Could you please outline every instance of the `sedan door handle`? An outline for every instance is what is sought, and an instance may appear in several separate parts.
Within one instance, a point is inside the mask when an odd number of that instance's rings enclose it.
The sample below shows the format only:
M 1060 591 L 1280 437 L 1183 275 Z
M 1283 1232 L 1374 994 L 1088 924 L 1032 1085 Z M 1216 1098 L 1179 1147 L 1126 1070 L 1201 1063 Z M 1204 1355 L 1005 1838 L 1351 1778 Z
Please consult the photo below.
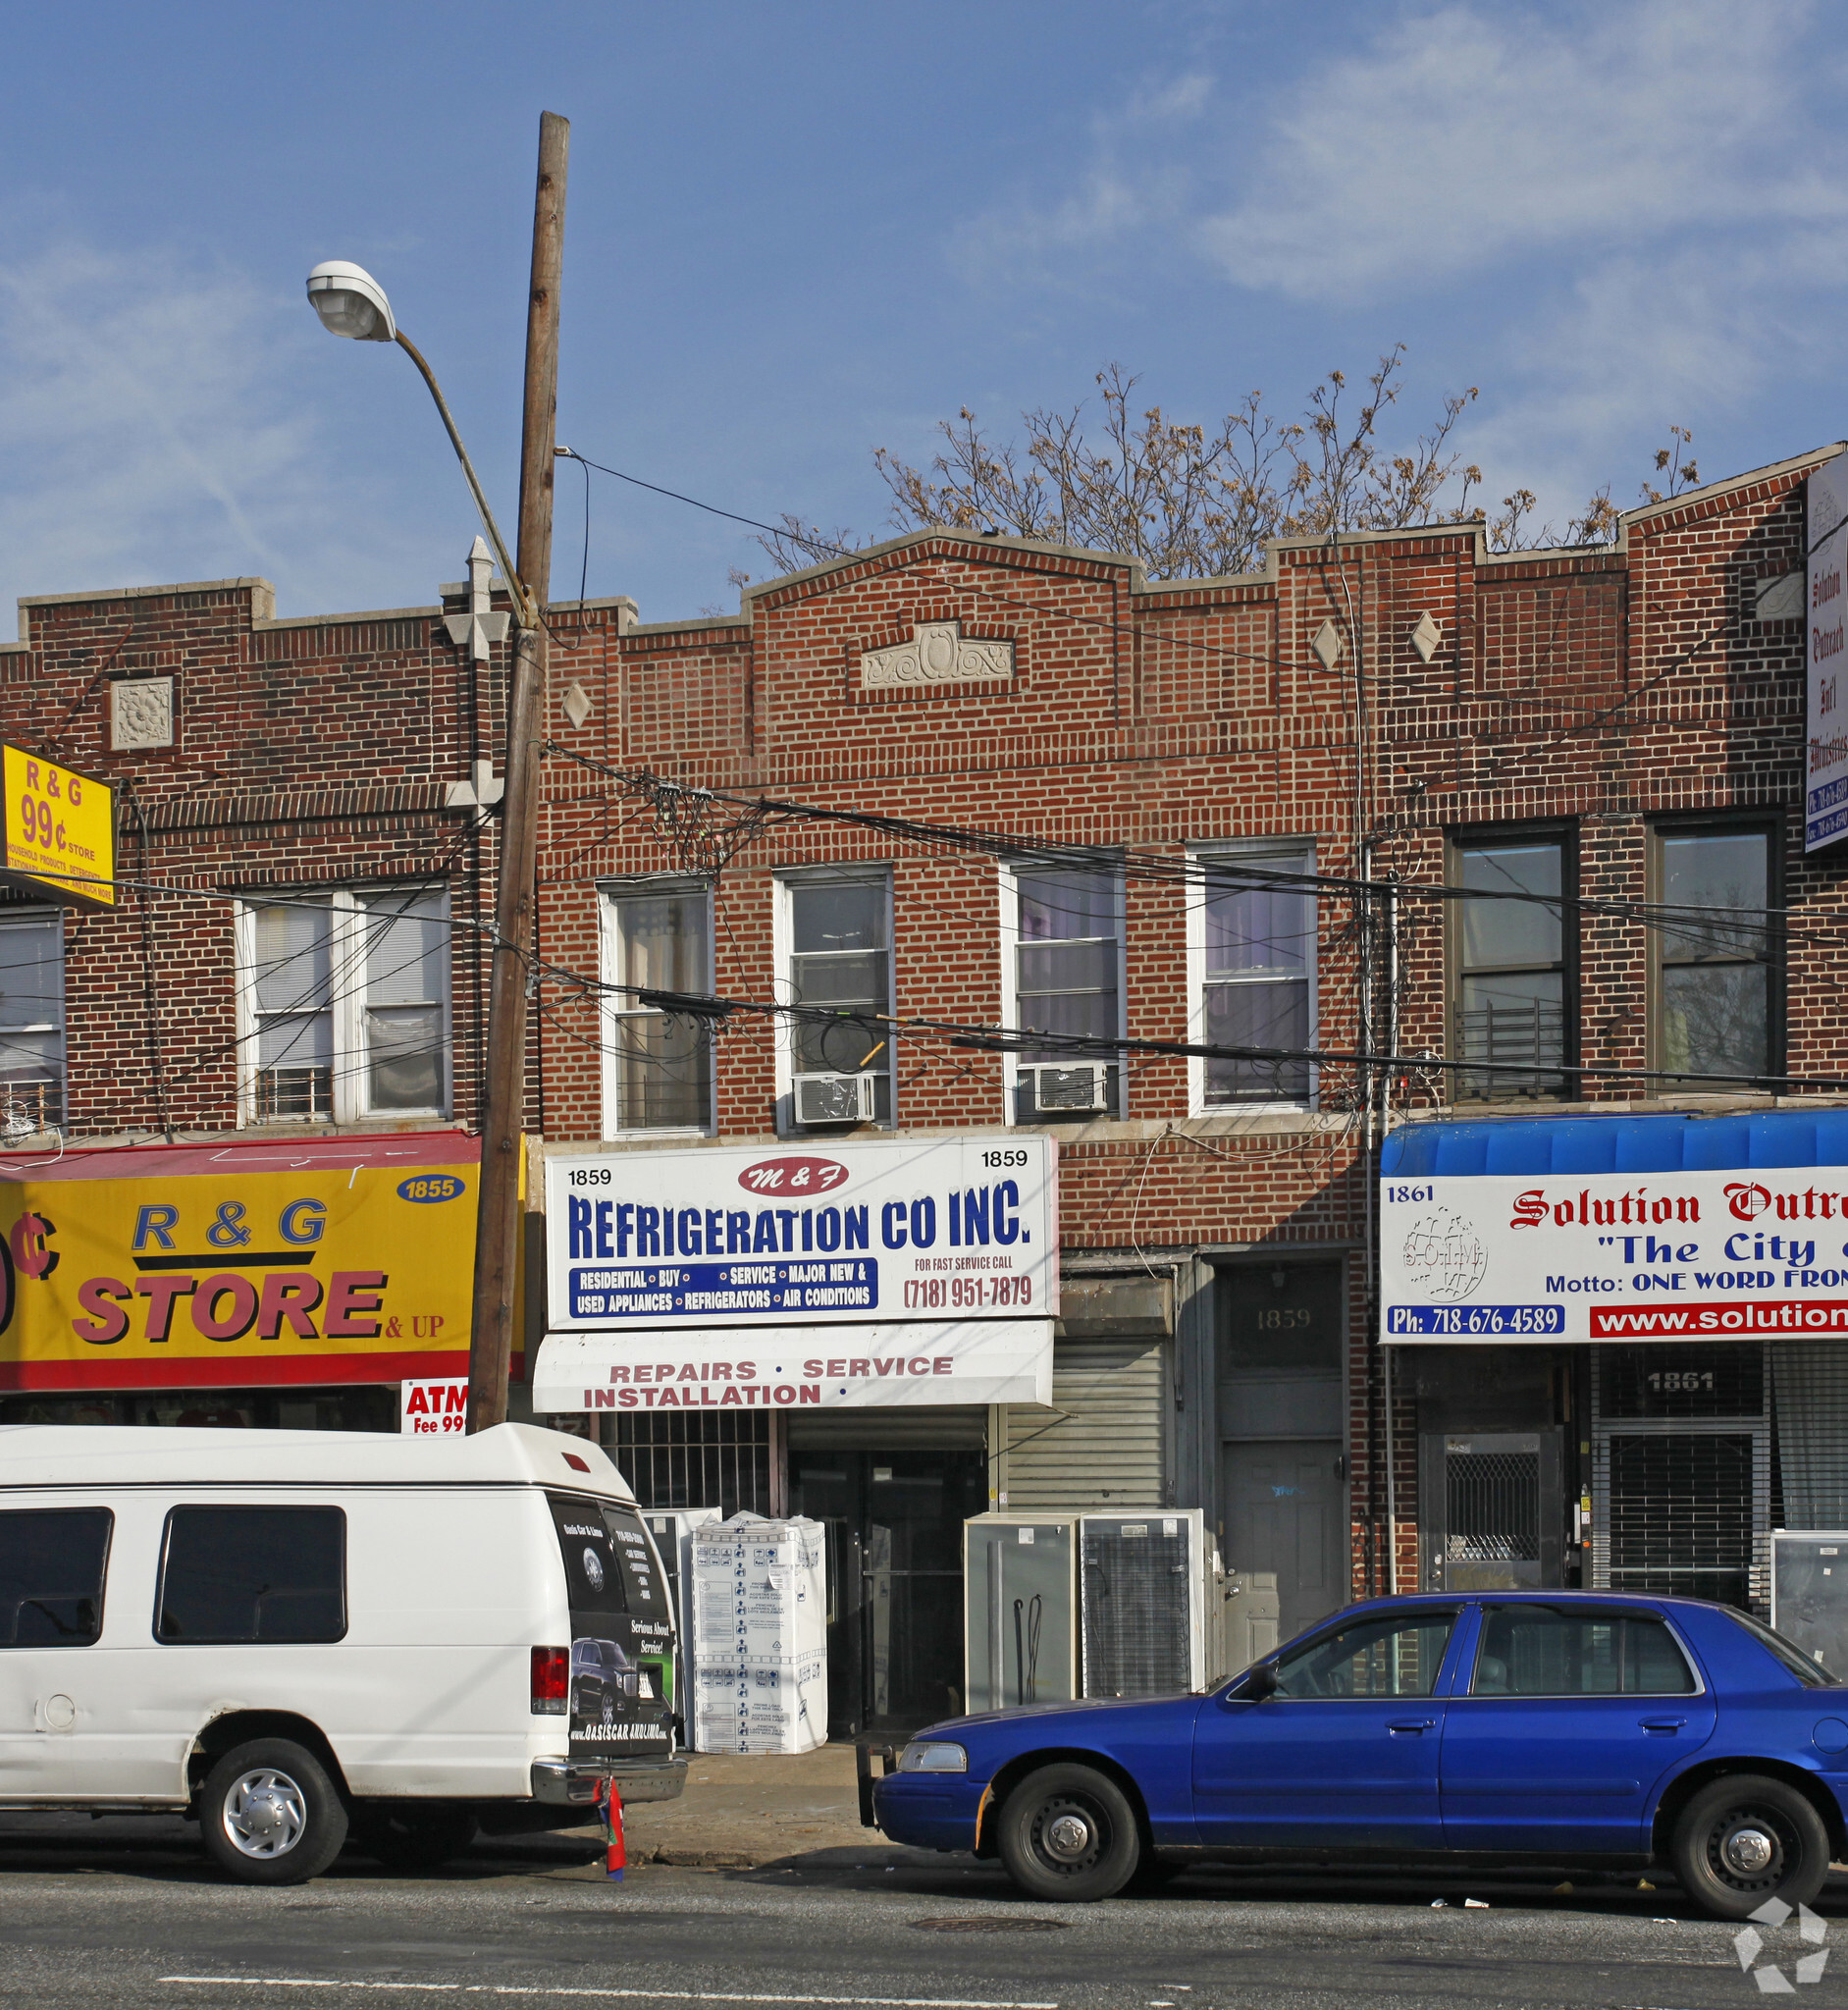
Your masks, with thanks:
M 1391 1721 L 1387 1724 L 1388 1734 L 1420 1734 L 1426 1729 L 1435 1728 L 1436 1719 L 1403 1719 Z
M 1640 1725 L 1647 1732 L 1658 1734 L 1672 1734 L 1687 1723 L 1686 1718 L 1663 1718 L 1639 1719 Z

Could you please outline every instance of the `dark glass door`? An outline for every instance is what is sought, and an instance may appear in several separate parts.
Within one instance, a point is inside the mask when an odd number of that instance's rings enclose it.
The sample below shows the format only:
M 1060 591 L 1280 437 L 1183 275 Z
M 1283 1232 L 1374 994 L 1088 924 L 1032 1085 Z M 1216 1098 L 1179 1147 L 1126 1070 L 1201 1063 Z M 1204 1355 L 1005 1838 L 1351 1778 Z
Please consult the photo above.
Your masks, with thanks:
M 827 1530 L 829 1576 L 829 1736 L 851 1736 L 865 1730 L 904 1731 L 964 1709 L 962 1523 L 985 1508 L 984 1455 L 974 1450 L 848 1450 L 825 1448 L 789 1453 L 791 1510 L 823 1523 Z

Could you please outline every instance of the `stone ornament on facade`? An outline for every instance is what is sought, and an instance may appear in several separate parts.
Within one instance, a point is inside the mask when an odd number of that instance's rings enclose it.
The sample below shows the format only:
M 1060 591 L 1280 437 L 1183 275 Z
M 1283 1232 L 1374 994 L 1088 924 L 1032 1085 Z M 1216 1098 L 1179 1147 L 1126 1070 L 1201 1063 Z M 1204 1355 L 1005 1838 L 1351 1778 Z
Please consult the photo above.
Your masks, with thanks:
M 111 685 L 111 745 L 115 751 L 133 751 L 171 747 L 175 741 L 174 718 L 174 678 L 168 676 L 118 680 Z
M 1004 641 L 981 641 L 964 638 L 959 620 L 917 624 L 911 641 L 865 653 L 861 660 L 861 687 L 866 690 L 901 689 L 1013 679 L 1015 672 L 1014 644 Z

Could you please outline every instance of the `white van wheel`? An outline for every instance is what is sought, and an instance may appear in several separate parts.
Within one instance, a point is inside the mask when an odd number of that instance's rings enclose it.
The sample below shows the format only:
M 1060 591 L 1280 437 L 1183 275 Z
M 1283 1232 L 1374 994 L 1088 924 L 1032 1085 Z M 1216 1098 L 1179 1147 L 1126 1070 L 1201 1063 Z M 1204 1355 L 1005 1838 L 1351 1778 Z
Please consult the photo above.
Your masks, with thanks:
M 316 1876 L 333 1862 L 346 1837 L 346 1810 L 322 1765 L 305 1749 L 286 1739 L 262 1739 L 239 1746 L 220 1759 L 207 1776 L 200 1800 L 201 1837 L 208 1852 L 223 1870 L 238 1881 L 272 1884 L 298 1883 Z

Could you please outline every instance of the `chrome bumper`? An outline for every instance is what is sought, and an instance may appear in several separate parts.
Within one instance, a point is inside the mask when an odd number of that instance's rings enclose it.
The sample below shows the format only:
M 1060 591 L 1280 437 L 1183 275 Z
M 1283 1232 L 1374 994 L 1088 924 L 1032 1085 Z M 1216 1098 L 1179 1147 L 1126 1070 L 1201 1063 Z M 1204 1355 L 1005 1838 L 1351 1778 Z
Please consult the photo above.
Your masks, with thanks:
M 682 1793 L 687 1775 L 687 1762 L 683 1757 L 660 1760 L 611 1763 L 558 1759 L 535 1760 L 531 1771 L 533 1799 L 547 1804 L 591 1806 L 603 1796 L 605 1781 L 613 1779 L 623 1804 L 675 1799 Z

